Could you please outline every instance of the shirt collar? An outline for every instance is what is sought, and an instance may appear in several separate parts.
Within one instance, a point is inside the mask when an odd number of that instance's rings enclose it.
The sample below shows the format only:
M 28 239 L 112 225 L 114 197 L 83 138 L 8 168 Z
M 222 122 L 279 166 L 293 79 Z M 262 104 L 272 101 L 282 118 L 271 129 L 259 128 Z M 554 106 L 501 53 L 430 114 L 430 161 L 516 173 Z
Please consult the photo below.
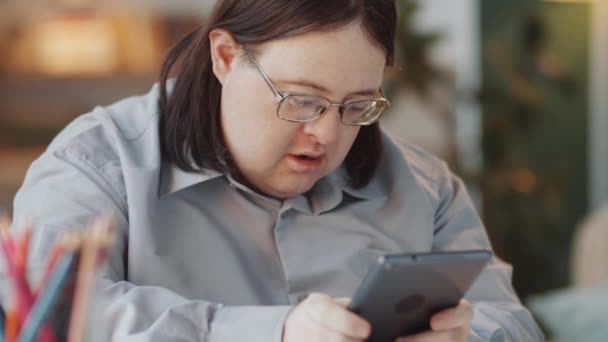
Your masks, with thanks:
M 368 200 L 379 198 L 386 197 L 388 191 L 382 185 L 376 174 L 367 185 L 360 188 L 354 188 L 349 183 L 349 177 L 343 165 L 331 174 L 318 181 L 312 189 L 311 198 L 313 206 L 313 212 L 319 213 L 332 209 L 342 201 L 342 192 L 359 199 Z M 188 187 L 224 176 L 224 174 L 214 170 L 206 170 L 203 172 L 188 172 L 181 169 L 174 164 L 167 162 L 163 162 L 162 164 L 158 195 L 160 197 L 173 193 Z
M 188 172 L 181 169 L 174 164 L 169 162 L 164 162 L 162 163 L 158 194 L 159 198 L 178 191 L 196 184 L 215 179 L 223 175 L 223 174 L 214 170 L 207 170 L 204 172 Z
M 368 184 L 362 187 L 358 188 L 354 188 L 347 183 L 344 186 L 342 190 L 352 196 L 362 199 L 370 200 L 373 199 L 387 197 L 388 193 L 388 189 L 385 188 L 381 182 L 379 177 L 374 175 Z
M 386 197 L 387 193 L 375 175 L 367 185 L 360 188 L 355 188 L 349 185 L 349 177 L 345 168 L 342 166 L 336 170 L 336 171 L 320 180 L 315 185 L 311 191 L 310 197 L 313 215 L 317 215 L 335 208 L 342 202 L 344 193 L 361 200 L 369 200 Z

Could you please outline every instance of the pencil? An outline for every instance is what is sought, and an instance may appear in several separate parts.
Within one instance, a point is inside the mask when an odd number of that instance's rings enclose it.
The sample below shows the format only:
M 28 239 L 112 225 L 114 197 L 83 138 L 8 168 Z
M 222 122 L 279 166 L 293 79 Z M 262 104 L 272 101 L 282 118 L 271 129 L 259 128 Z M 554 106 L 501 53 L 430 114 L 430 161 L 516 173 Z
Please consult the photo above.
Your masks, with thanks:
M 0 231 L 0 249 L 2 250 L 6 260 L 6 268 L 8 278 L 14 292 L 14 302 L 9 315 L 7 311 L 7 332 L 5 337 L 8 342 L 14 342 L 19 331 L 21 323 L 26 319 L 34 302 L 34 298 L 26 279 L 25 270 L 25 261 L 27 257 L 22 247 L 26 247 L 24 243 L 18 244 L 13 241 L 9 235 L 4 223 Z M 45 325 L 41 330 L 40 335 L 40 341 L 45 342 L 55 342 L 54 333 Z M 25 243 L 29 243 L 29 237 L 25 236 Z
M 66 251 L 61 257 L 57 263 L 47 284 L 34 305 L 23 325 L 17 342 L 34 342 L 39 331 L 42 325 L 50 313 L 62 290 L 72 266 L 74 259 L 74 251 Z
M 13 276 L 14 268 L 13 259 L 13 253 L 14 251 L 11 245 L 8 229 L 10 224 L 8 218 L 4 216 L 0 216 L 0 249 L 3 257 L 4 257 L 7 273 L 7 277 L 12 280 Z M 15 342 L 19 327 L 19 321 L 17 317 L 15 299 L 13 296 L 8 306 L 6 312 L 3 312 L 4 325 L 3 330 L 4 334 L 3 338 L 8 342 Z
M 5 338 L 6 342 L 15 342 L 18 334 L 19 328 L 19 320 L 16 312 L 14 300 L 10 303 L 6 313 L 5 332 Z
M 46 289 L 46 287 L 51 285 L 50 281 L 56 271 L 56 268 L 64 253 L 71 253 L 73 260 L 70 264 L 62 284 L 58 291 L 53 306 L 49 308 L 53 314 L 43 321 L 44 325 L 40 329 L 40 333 L 38 337 L 39 342 L 48 342 L 56 340 L 65 341 L 69 324 L 70 308 L 73 300 L 75 279 L 77 272 L 78 262 L 80 253 L 81 243 L 80 233 L 76 232 L 69 232 L 61 237 L 55 244 L 53 250 L 55 261 L 51 263 L 50 268 L 46 269 L 48 276 L 44 283 L 40 288 L 40 296 Z
M 31 225 L 29 223 L 23 227 L 22 231 L 22 235 L 18 245 L 22 259 L 21 260 L 22 264 L 18 266 L 22 266 L 23 276 L 26 280 L 26 273 L 29 250 L 32 233 Z
M 26 271 L 27 267 L 27 259 L 28 255 L 29 243 L 31 236 L 31 232 L 29 228 L 25 227 L 22 231 L 20 238 L 18 237 L 14 244 L 15 247 L 14 252 L 14 262 L 15 272 L 17 277 L 20 284 L 26 288 L 29 293 L 28 295 L 32 295 L 27 279 Z M 27 312 L 30 308 L 28 303 Z M 33 301 L 33 295 L 32 297 L 32 303 Z
M 88 293 L 87 289 L 90 284 L 89 277 L 93 271 L 95 263 L 96 245 L 96 240 L 100 231 L 100 222 L 95 222 L 90 230 L 90 236 L 84 236 L 83 241 L 81 255 L 77 278 L 76 287 L 70 318 L 70 322 L 68 330 L 68 342 L 78 342 L 82 341 L 84 329 L 86 322 L 84 315 L 86 314 L 86 306 Z
M 10 225 L 10 221 L 7 216 L 3 215 L 0 215 L 0 231 L 4 231 L 8 232 Z
M 33 289 L 35 298 L 37 297 L 47 283 L 57 262 L 65 250 L 65 239 L 62 239 L 53 245 L 52 249 L 47 259 L 46 264 L 43 270 L 43 274 L 37 286 Z
M 52 313 L 44 323 L 53 328 L 57 341 L 66 341 L 69 327 L 69 323 L 71 310 L 74 299 L 76 286 L 76 280 L 78 273 L 79 261 L 81 253 L 82 239 L 80 233 L 75 232 L 71 232 L 63 236 L 59 243 L 61 248 L 65 251 L 73 251 L 74 257 L 73 261 L 52 309 Z M 41 291 L 41 296 L 48 284 Z M 55 270 L 51 270 L 52 275 Z
M 18 300 L 15 304 L 15 308 L 20 319 L 25 318 L 33 301 L 29 288 L 20 274 L 16 264 L 16 258 L 14 254 L 15 250 L 10 248 L 13 242 L 5 229 L 0 232 L 0 248 L 3 252 L 6 262 L 6 267 L 7 275 L 15 293 L 15 298 Z
M 68 342 L 81 342 L 84 337 L 84 331 L 86 324 L 86 318 L 87 308 L 95 267 L 99 265 L 99 259 L 108 254 L 107 250 L 110 241 L 113 235 L 115 225 L 112 219 L 102 219 L 94 222 L 90 229 L 90 235 L 84 239 L 78 274 L 76 291 L 72 308 L 70 323 L 68 334 Z
M 4 342 L 4 331 L 5 316 L 6 318 L 5 313 L 1 305 L 0 307 L 0 342 Z

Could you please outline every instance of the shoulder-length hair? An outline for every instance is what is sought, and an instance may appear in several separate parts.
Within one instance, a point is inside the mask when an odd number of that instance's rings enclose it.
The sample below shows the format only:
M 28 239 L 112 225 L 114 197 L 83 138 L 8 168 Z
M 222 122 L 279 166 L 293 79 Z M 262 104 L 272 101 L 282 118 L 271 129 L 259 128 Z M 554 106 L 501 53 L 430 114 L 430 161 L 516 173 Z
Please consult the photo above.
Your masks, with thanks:
M 394 58 L 394 40 L 396 25 L 396 11 L 395 0 L 218 0 L 207 24 L 187 35 L 170 50 L 163 64 L 160 77 L 159 122 L 161 153 L 164 160 L 171 162 L 184 171 L 195 172 L 211 169 L 224 173 L 239 173 L 228 150 L 221 130 L 220 113 L 221 84 L 213 73 L 210 47 L 209 34 L 213 29 L 221 28 L 231 33 L 239 44 L 253 45 L 310 32 L 325 32 L 342 27 L 354 22 L 359 22 L 371 41 L 385 51 L 387 66 L 392 66 Z M 379 125 L 375 124 L 361 128 L 345 160 L 345 165 L 352 187 L 359 188 L 369 183 L 380 162 L 382 149 Z M 176 70 L 174 83 L 169 87 L 168 80 L 174 66 Z

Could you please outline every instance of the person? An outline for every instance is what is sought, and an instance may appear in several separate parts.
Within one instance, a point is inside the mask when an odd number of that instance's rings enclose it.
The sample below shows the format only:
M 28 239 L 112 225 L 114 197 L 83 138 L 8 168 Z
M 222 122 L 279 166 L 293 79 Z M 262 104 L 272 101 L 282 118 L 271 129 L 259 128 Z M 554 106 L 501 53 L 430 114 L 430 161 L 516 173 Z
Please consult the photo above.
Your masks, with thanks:
M 583 219 L 575 228 L 572 244 L 572 249 L 570 261 L 570 282 L 572 287 L 579 288 L 594 288 L 602 285 L 608 283 L 608 267 L 602 262 L 608 254 L 608 203 L 604 203 L 588 213 Z
M 31 166 L 14 202 L 15 224 L 27 216 L 33 226 L 31 268 L 39 269 L 52 241 L 71 227 L 83 226 L 92 219 L 109 213 L 115 217 L 119 237 L 100 283 L 108 301 L 102 310 L 110 340 L 147 341 L 363 341 L 370 333 L 370 324 L 345 308 L 347 302 L 376 258 L 381 254 L 491 248 L 487 236 L 461 181 L 448 170 L 445 163 L 409 144 L 398 142 L 380 130 L 377 120 L 389 103 L 381 91 L 384 70 L 393 64 L 396 7 L 395 0 L 219 0 L 205 26 L 183 38 L 168 54 L 159 83 L 147 94 L 95 109 L 72 122 Z M 460 304 L 432 316 L 431 330 L 399 340 L 412 341 L 537 341 L 543 338 L 530 314 L 520 303 L 510 284 L 510 267 L 495 257 Z

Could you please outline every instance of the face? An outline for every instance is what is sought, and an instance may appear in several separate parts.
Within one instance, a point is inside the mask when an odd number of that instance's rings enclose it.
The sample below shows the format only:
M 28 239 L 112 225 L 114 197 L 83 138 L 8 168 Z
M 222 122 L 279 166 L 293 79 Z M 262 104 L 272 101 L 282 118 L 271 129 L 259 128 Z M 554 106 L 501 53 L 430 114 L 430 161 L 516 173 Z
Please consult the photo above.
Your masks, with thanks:
M 264 194 L 277 198 L 286 198 L 307 192 L 320 179 L 336 170 L 342 163 L 349 151 L 361 127 L 341 123 L 337 106 L 331 106 L 323 116 L 315 121 L 304 123 L 287 122 L 276 116 L 278 101 L 257 70 L 239 53 L 237 57 L 229 59 L 223 72 L 219 78 L 222 84 L 221 119 L 223 134 L 229 150 L 246 184 Z M 336 31 L 306 34 L 263 44 L 255 48 L 259 53 L 256 58 L 261 67 L 280 92 L 299 93 L 324 96 L 336 104 L 352 99 L 368 99 L 378 95 L 385 65 L 385 53 L 369 41 L 366 34 L 357 23 Z

